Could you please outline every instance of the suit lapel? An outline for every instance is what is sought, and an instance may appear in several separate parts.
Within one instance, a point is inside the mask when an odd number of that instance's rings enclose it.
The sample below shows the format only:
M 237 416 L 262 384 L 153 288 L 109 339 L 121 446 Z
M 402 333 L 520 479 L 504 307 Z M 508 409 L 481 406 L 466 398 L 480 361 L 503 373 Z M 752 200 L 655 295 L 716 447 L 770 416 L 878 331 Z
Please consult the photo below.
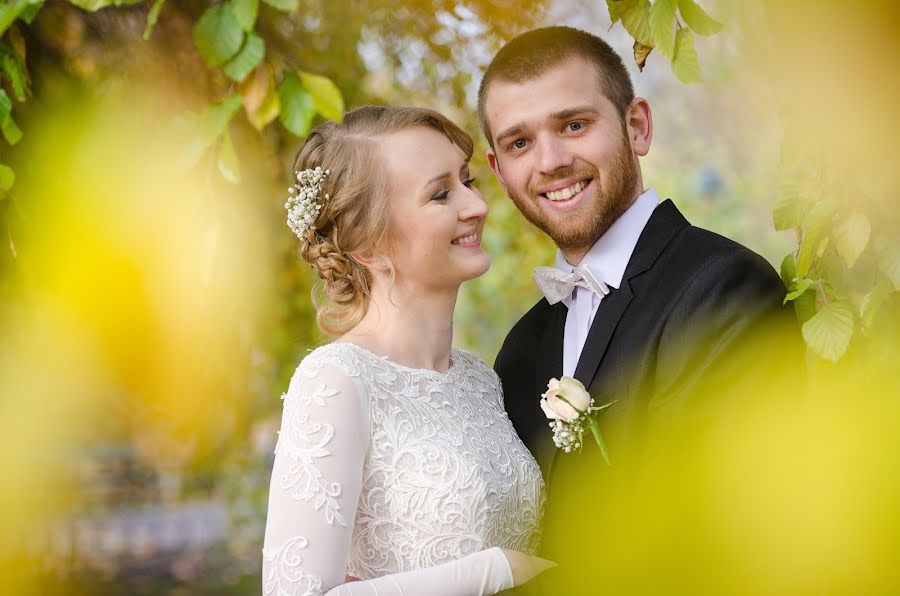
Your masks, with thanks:
M 627 266 L 620 288 L 612 291 L 601 301 L 585 342 L 574 376 L 587 387 L 591 386 L 617 326 L 633 297 L 630 279 L 650 268 L 677 232 L 689 224 L 671 200 L 667 199 L 656 207 L 641 234 Z
M 562 375 L 563 345 L 564 329 L 567 310 L 564 304 L 558 303 L 550 307 L 547 323 L 544 329 L 539 345 L 539 352 L 535 368 L 535 382 L 536 392 L 534 396 L 536 406 L 542 392 L 546 391 L 548 381 L 552 378 L 558 378 Z M 543 472 L 545 478 L 549 478 L 549 470 L 556 448 L 553 443 L 549 423 L 540 407 L 535 407 L 535 413 L 538 418 L 537 423 L 537 429 L 534 441 L 536 458 Z
M 600 303 L 580 357 L 574 374 L 575 378 L 582 382 L 586 387 L 590 387 L 592 381 L 609 344 L 611 338 L 623 314 L 633 298 L 633 294 L 630 285 L 625 278 L 618 290 L 611 291 Z

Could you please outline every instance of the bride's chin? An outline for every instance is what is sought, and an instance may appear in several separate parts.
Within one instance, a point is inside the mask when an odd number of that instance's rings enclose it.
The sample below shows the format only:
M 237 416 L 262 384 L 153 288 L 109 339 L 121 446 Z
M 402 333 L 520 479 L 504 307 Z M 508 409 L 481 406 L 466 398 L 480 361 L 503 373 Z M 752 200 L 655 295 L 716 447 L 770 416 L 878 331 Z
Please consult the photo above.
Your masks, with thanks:
M 473 274 L 467 278 L 468 280 L 473 279 L 480 277 L 486 273 L 490 269 L 491 263 L 490 257 L 486 254 L 483 254 L 482 263 L 477 267 L 473 267 Z

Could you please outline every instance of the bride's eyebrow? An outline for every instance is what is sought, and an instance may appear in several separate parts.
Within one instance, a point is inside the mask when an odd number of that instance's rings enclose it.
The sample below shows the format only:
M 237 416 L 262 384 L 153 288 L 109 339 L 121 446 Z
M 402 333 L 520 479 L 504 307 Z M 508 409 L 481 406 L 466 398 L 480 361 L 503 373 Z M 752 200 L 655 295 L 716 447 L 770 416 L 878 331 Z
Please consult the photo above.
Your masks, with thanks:
M 438 175 L 428 181 L 421 189 L 426 190 L 431 186 L 436 183 L 443 180 L 452 178 L 450 172 L 445 172 Z

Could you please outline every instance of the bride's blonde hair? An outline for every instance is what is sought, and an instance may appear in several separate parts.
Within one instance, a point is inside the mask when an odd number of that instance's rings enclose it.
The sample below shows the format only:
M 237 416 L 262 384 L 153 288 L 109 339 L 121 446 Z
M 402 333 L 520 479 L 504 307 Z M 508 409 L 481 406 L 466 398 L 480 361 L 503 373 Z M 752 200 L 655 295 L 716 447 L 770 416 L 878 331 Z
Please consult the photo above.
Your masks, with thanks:
M 318 326 L 326 333 L 335 336 L 344 334 L 357 324 L 367 312 L 370 297 L 371 273 L 351 255 L 380 249 L 389 233 L 388 182 L 377 137 L 419 126 L 431 128 L 442 133 L 470 159 L 473 151 L 473 138 L 440 113 L 426 108 L 408 107 L 362 106 L 347 113 L 342 123 L 326 122 L 311 131 L 295 159 L 293 170 L 297 172 L 318 167 L 329 172 L 322 185 L 318 200 L 321 209 L 313 225 L 302 233 L 299 254 L 323 281 L 324 300 L 316 300 Z

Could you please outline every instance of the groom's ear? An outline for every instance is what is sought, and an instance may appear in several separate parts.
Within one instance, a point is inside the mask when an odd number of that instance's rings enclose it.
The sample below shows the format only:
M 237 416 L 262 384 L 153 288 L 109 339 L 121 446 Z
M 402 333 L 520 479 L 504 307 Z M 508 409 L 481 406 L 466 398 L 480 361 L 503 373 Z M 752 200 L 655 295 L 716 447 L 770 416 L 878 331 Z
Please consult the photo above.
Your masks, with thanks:
M 649 151 L 652 139 L 652 116 L 649 104 L 644 98 L 635 97 L 629 106 L 626 115 L 626 125 L 627 131 L 634 154 L 642 157 L 647 155 Z
M 509 195 L 509 191 L 502 175 L 497 157 L 493 149 L 488 149 L 486 154 L 488 165 L 507 195 Z

